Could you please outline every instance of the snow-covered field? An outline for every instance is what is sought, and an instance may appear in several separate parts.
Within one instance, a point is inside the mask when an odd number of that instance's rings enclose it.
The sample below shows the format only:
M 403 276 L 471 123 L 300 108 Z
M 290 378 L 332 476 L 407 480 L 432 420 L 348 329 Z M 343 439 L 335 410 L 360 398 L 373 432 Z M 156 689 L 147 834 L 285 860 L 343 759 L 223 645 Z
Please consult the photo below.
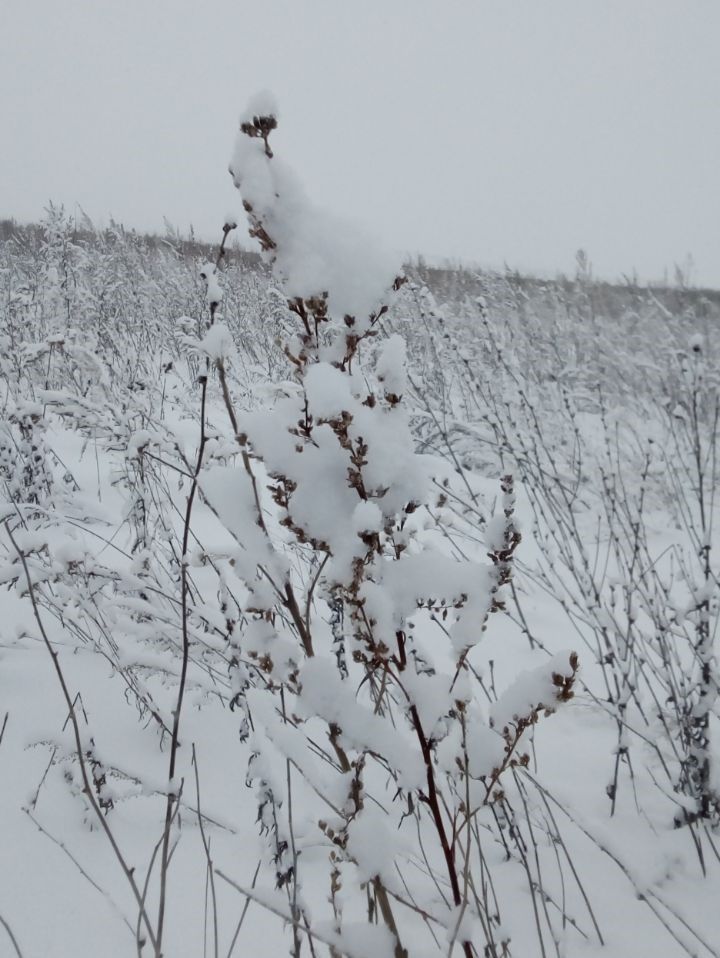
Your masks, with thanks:
M 198 955 L 469 956 L 720 956 L 720 836 L 715 508 L 718 401 L 714 329 L 720 313 L 716 297 L 629 289 L 613 312 L 603 312 L 602 290 L 581 269 L 574 283 L 524 285 L 508 277 L 410 273 L 404 285 L 374 244 L 314 210 L 282 159 L 271 155 L 273 105 L 263 98 L 249 108 L 231 166 L 266 266 L 231 252 L 208 263 L 190 261 L 170 242 L 154 248 L 120 230 L 77 233 L 58 210 L 51 211 L 41 233 L 21 229 L 1 250 L 0 427 L 0 956 Z

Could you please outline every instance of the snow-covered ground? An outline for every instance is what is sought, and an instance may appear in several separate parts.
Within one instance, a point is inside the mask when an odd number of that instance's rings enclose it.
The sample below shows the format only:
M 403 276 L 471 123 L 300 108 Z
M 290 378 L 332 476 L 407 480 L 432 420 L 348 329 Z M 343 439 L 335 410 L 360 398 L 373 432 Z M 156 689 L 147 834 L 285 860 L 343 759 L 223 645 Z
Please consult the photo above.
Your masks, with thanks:
M 247 112 L 232 167 L 255 233 L 276 271 L 188 263 L 119 233 L 77 242 L 60 215 L 51 215 L 41 245 L 8 243 L 4 251 L 0 414 L 0 782 L 0 956 L 151 955 L 162 923 L 164 956 L 266 954 L 407 955 L 720 956 L 716 627 L 718 620 L 714 531 L 717 392 L 708 311 L 672 318 L 640 355 L 621 341 L 652 325 L 659 301 L 649 294 L 632 317 L 599 319 L 588 307 L 593 286 L 579 281 L 549 330 L 488 277 L 485 302 L 464 295 L 443 304 L 415 276 L 385 314 L 392 268 L 335 220 L 317 219 L 291 173 L 270 155 L 264 98 Z

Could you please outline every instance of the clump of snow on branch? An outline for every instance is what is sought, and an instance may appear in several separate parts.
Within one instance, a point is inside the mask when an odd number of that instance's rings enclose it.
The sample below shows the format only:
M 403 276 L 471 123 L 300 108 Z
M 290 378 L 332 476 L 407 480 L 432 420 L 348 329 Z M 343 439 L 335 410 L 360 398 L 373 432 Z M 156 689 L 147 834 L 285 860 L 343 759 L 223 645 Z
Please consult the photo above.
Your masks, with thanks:
M 208 330 L 198 346 L 200 350 L 207 355 L 211 362 L 220 362 L 232 357 L 235 351 L 235 347 L 233 338 L 227 326 L 224 322 L 215 322 Z
M 266 92 L 252 99 L 241 117 L 241 131 L 238 135 L 230 164 L 234 184 L 242 193 L 245 209 L 263 222 L 264 237 L 251 227 L 251 235 L 257 236 L 266 252 L 272 252 L 276 274 L 283 280 L 288 296 L 306 298 L 327 293 L 329 313 L 340 320 L 346 315 L 356 317 L 360 322 L 378 309 L 384 292 L 392 283 L 399 269 L 378 246 L 377 241 L 356 225 L 345 221 L 312 203 L 292 170 L 281 160 L 268 156 L 267 140 L 243 132 L 254 120 L 277 119 L 277 106 L 272 95 Z
M 557 653 L 546 663 L 533 670 L 521 673 L 512 684 L 491 707 L 491 724 L 501 732 L 514 726 L 540 712 L 553 712 L 559 703 L 569 700 L 573 695 L 572 687 L 578 667 L 578 658 L 573 652 Z
M 215 264 L 210 263 L 206 263 L 202 268 L 199 275 L 206 285 L 206 297 L 207 301 L 210 306 L 217 306 L 221 302 L 223 295 L 219 281 Z
M 406 371 L 407 361 L 407 356 L 405 340 L 399 334 L 393 334 L 382 344 L 375 367 L 375 373 L 386 394 L 391 394 L 400 397 L 405 392 L 407 381 Z

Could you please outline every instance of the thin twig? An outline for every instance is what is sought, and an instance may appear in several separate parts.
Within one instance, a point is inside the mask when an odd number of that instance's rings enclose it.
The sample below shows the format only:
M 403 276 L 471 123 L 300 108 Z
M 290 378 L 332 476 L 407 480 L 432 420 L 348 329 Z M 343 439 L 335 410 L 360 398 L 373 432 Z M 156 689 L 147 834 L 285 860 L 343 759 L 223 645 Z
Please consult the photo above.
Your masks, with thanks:
M 0 913 L 0 923 L 4 928 L 8 935 L 18 957 L 19 958 L 24 958 L 16 938 L 10 926 Z
M 199 775 L 195 743 L 192 744 L 192 763 L 194 768 L 197 800 L 197 815 L 199 828 L 207 862 L 212 906 L 214 942 L 214 957 L 218 958 L 219 941 L 218 930 L 218 917 L 213 865 L 210 850 L 210 843 L 206 836 L 201 810 Z

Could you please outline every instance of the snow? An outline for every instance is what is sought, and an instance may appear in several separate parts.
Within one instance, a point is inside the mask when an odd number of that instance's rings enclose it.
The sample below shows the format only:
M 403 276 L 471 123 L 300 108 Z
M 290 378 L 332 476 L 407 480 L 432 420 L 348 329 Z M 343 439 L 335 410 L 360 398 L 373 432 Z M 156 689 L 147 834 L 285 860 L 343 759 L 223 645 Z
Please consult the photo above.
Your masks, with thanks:
M 533 670 L 521 673 L 510 686 L 490 708 L 491 724 L 500 731 L 510 728 L 524 718 L 531 717 L 535 711 L 554 710 L 558 704 L 558 687 L 553 677 L 571 678 L 573 674 L 572 660 L 573 652 L 560 652 Z
M 198 295 L 197 266 L 124 235 L 73 245 L 71 222 L 62 234 L 74 281 L 59 293 L 64 264 L 48 239 L 4 246 L 0 412 L 0 755 L 4 867 L 0 876 L 0 954 L 12 953 L 6 921 L 27 955 L 134 955 L 138 908 L 127 874 L 149 884 L 145 902 L 154 923 L 159 905 L 159 850 L 168 803 L 179 811 L 170 828 L 165 955 L 214 952 L 214 877 L 219 954 L 227 954 L 247 903 L 235 951 L 279 955 L 293 948 L 293 936 L 352 957 L 461 954 L 463 939 L 482 951 L 595 958 L 645 953 L 671 958 L 718 955 L 716 828 L 711 821 L 683 822 L 703 809 L 681 758 L 707 759 L 710 787 L 718 783 L 717 621 L 714 498 L 699 509 L 693 456 L 681 439 L 693 416 L 692 388 L 701 390 L 700 442 L 712 463 L 716 358 L 708 318 L 668 310 L 658 327 L 656 296 L 632 291 L 632 319 L 587 323 L 582 288 L 447 271 L 429 290 L 413 271 L 395 309 L 374 320 L 394 274 L 377 247 L 361 251 L 358 233 L 316 211 L 280 158 L 267 156 L 263 138 L 242 135 L 235 172 L 254 225 L 266 228 L 276 275 L 206 252 L 206 299 Z M 285 296 L 312 297 L 320 315 L 326 291 L 330 315 L 308 325 L 283 306 Z M 248 124 L 277 110 L 264 94 L 243 115 Z M 78 724 L 79 754 L 56 666 L 60 667 Z M 98 818 L 82 788 L 81 759 L 102 812 Z M 661 365 L 687 346 L 704 360 Z M 502 556 L 514 529 L 525 533 L 514 557 Z M 451 847 L 458 890 L 453 891 L 441 835 Z M 122 870 L 102 824 L 106 823 L 131 872 Z M 177 715 L 180 733 L 170 768 L 171 728 Z M 197 382 L 206 373 L 202 425 Z M 402 946 L 382 916 L 390 908 Z M 483 291 L 480 328 L 474 294 Z
M 456 728 L 441 742 L 438 748 L 439 762 L 449 775 L 457 773 L 458 764 L 464 765 L 466 755 L 467 757 L 469 775 L 474 779 L 489 778 L 495 770 L 501 767 L 505 758 L 504 742 L 500 735 L 481 720 L 471 722 L 467 731 L 465 745 L 463 743 L 460 729 Z
M 212 306 L 216 306 L 222 301 L 223 295 L 222 290 L 218 279 L 217 268 L 214 263 L 206 263 L 200 271 L 200 275 L 206 285 L 206 296 L 208 304 Z
M 406 364 L 407 360 L 405 340 L 400 336 L 394 333 L 384 341 L 378 355 L 375 368 L 376 375 L 383 386 L 386 393 L 401 396 L 406 390 Z
M 277 120 L 280 116 L 276 99 L 273 93 L 266 89 L 257 92 L 249 99 L 244 109 L 240 115 L 240 124 L 248 123 L 252 123 L 255 117 L 275 117 Z
M 273 255 L 274 269 L 289 297 L 311 298 L 327 293 L 330 314 L 340 320 L 347 315 L 362 321 L 377 309 L 398 272 L 378 242 L 359 227 L 312 204 L 291 169 L 278 158 L 267 158 L 262 139 L 249 137 L 241 131 L 238 135 L 230 164 L 230 170 L 234 183 L 255 214 L 261 218 L 270 237 L 276 245 Z M 258 109 L 269 112 L 260 114 L 277 116 L 274 100 L 265 93 L 250 101 L 241 118 L 241 123 L 251 122 Z
M 238 216 L 233 210 L 229 210 L 226 214 L 223 220 L 224 228 L 226 228 L 228 231 L 236 229 L 238 224 Z
M 309 714 L 320 717 L 330 724 L 339 726 L 343 739 L 359 750 L 368 750 L 387 759 L 392 766 L 398 770 L 401 784 L 406 788 L 418 787 L 424 780 L 424 769 L 419 757 L 399 733 L 393 732 L 376 714 L 360 705 L 340 678 L 333 660 L 316 657 L 307 661 L 301 670 L 300 681 L 302 689 L 300 700 Z
M 208 357 L 213 363 L 222 362 L 234 355 L 235 351 L 235 345 L 231 334 L 226 324 L 222 322 L 215 322 L 207 331 L 200 344 L 200 348 Z
M 309 369 L 304 381 L 306 395 L 308 400 L 310 411 L 317 420 L 331 420 L 340 417 L 343 412 L 356 411 L 358 404 L 352 394 L 348 377 L 328 363 L 320 362 L 315 364 Z
M 383 522 L 382 512 L 376 503 L 368 501 L 364 501 L 356 504 L 353 514 L 353 525 L 357 533 L 380 532 Z
M 395 942 L 394 937 L 388 929 L 382 926 L 363 923 L 346 923 L 341 934 L 328 931 L 326 941 L 350 958 L 365 958 L 370 955 L 380 958 L 392 958 L 395 952 Z

